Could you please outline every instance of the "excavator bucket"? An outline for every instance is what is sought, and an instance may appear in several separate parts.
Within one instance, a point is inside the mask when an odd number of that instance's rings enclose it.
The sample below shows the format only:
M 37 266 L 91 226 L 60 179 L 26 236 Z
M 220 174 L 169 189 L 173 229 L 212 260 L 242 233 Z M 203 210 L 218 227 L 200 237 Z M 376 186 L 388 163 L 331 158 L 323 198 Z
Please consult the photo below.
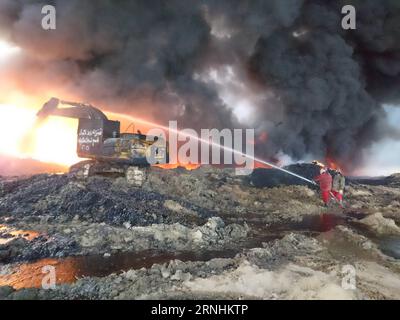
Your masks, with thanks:
M 58 108 L 60 101 L 59 99 L 55 98 L 51 98 L 49 101 L 44 104 L 42 108 L 37 114 L 38 117 L 43 118 L 44 118 L 53 114 L 54 111 Z

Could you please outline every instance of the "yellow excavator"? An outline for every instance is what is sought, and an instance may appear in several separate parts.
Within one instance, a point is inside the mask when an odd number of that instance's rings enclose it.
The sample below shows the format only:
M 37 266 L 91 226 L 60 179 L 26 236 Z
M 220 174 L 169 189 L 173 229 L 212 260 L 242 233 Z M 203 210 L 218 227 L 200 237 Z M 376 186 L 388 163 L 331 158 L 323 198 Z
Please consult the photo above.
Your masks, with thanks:
M 120 133 L 120 122 L 109 120 L 105 114 L 97 108 L 89 104 L 71 102 L 62 100 L 56 98 L 52 98 L 44 104 L 37 114 L 38 118 L 44 118 L 50 116 L 58 116 L 79 119 L 78 127 L 77 152 L 78 157 L 88 159 L 75 165 L 70 168 L 70 173 L 80 177 L 86 177 L 96 174 L 117 174 L 124 173 L 129 183 L 140 185 L 145 178 L 145 168 L 151 165 L 162 164 L 168 163 L 168 143 L 162 137 L 149 136 L 139 133 Z

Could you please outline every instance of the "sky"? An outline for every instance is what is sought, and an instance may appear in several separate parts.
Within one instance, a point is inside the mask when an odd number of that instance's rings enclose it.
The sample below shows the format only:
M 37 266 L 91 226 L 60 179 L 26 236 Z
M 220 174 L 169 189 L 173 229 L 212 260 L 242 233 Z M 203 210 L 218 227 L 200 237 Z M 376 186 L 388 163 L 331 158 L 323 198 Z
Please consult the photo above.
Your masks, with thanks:
M 366 150 L 366 155 L 368 163 L 365 167 L 360 170 L 359 175 L 389 175 L 395 172 L 400 172 L 400 140 L 386 138 L 376 143 L 374 143 L 370 149 Z M 385 109 L 388 115 L 389 122 L 393 127 L 398 128 L 400 127 L 400 106 L 393 106 L 387 105 Z

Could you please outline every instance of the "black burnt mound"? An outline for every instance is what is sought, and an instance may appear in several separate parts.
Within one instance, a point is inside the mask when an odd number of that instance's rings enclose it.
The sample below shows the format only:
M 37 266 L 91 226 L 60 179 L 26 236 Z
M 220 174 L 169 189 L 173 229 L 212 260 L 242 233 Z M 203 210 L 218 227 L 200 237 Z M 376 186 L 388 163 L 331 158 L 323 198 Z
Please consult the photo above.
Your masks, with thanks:
M 95 222 L 103 222 L 118 225 L 128 222 L 132 225 L 142 226 L 157 223 L 179 223 L 190 226 L 205 223 L 208 218 L 214 215 L 211 212 L 181 200 L 172 198 L 155 192 L 151 192 L 138 188 L 126 188 L 113 184 L 115 180 L 103 177 L 92 177 L 84 183 L 76 180 L 66 175 L 38 175 L 25 179 L 7 182 L 3 182 L 0 189 L 0 216 L 22 217 L 37 216 L 49 216 L 55 218 L 60 218 L 66 221 L 78 215 L 80 219 Z M 184 208 L 196 213 L 196 217 L 187 218 L 176 212 L 170 210 L 164 206 L 165 200 L 173 200 L 177 202 Z
M 359 185 L 359 184 L 375 186 L 400 187 L 400 173 L 396 173 L 386 177 L 353 177 L 349 178 L 350 183 L 354 185 Z
M 271 169 L 259 168 L 254 170 L 252 174 L 249 177 L 249 183 L 253 186 L 260 188 L 266 187 L 267 188 L 292 185 L 302 185 L 313 186 L 309 183 L 299 178 L 277 169 Z M 312 164 L 295 164 L 284 167 L 284 169 L 311 180 L 318 175 L 321 168 L 320 166 Z

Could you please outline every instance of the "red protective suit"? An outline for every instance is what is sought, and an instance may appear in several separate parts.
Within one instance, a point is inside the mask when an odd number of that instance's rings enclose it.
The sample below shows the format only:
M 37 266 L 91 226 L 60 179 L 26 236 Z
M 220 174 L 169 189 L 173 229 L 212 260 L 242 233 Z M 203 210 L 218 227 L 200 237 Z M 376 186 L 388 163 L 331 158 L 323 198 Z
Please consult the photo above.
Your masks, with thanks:
M 328 204 L 331 196 L 330 194 L 332 189 L 332 176 L 327 172 L 325 172 L 315 177 L 314 180 L 319 183 L 319 184 L 321 191 L 321 195 L 323 200 L 325 204 Z
M 332 193 L 336 198 L 340 203 L 343 199 L 343 196 L 340 192 L 333 190 L 332 189 Z

